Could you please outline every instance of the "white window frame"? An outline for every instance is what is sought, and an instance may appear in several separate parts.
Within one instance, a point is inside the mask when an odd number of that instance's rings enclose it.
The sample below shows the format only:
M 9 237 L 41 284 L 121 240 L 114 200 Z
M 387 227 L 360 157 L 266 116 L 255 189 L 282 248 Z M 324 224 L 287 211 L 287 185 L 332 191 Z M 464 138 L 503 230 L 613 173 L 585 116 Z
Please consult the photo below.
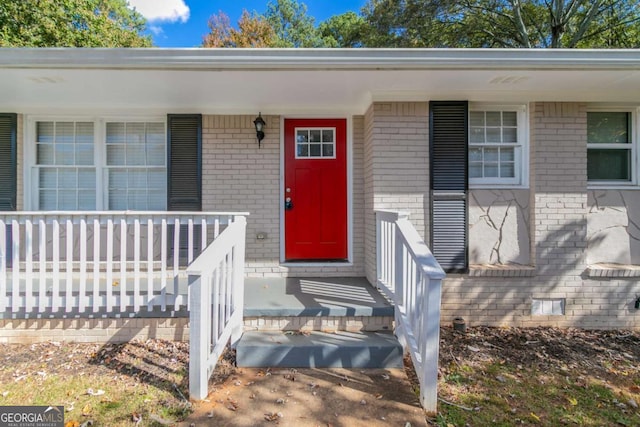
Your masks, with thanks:
M 515 178 L 502 178 L 498 177 L 488 178 L 469 178 L 469 188 L 527 188 L 529 183 L 529 123 L 528 108 L 527 104 L 510 104 L 476 103 L 474 102 L 469 104 L 469 114 L 473 111 L 513 111 L 517 113 L 517 131 L 518 145 L 509 145 L 516 148 L 514 154 L 514 158 Z M 468 148 L 486 146 L 485 144 L 473 144 L 470 137 L 471 127 L 470 122 L 467 130 L 469 137 Z M 501 146 L 499 143 L 495 146 Z
M 637 186 L 640 182 L 639 176 L 640 174 L 640 163 L 638 145 L 638 141 L 640 141 L 640 125 L 638 122 L 640 115 L 640 107 L 635 108 L 627 106 L 588 106 L 587 112 L 623 112 L 630 113 L 631 117 L 631 130 L 630 134 L 631 138 L 631 162 L 630 181 L 614 180 L 599 181 L 597 180 L 587 180 L 587 185 L 588 189 L 606 189 L 627 188 Z M 629 144 L 591 143 L 590 145 L 587 141 L 587 149 L 629 149 Z
M 295 127 L 294 130 L 294 135 L 296 139 L 295 154 L 295 159 L 306 160 L 327 160 L 336 159 L 336 132 L 337 134 L 336 127 Z M 297 138 L 297 134 L 298 130 L 309 131 L 320 130 L 318 131 L 331 130 L 333 133 L 333 139 L 332 143 L 333 147 L 333 156 L 326 156 L 322 155 L 322 148 L 323 142 L 313 144 L 320 144 L 321 148 L 321 156 L 299 156 L 297 151 L 298 145 Z M 311 145 L 311 141 L 307 141 L 307 145 Z
M 167 120 L 166 115 L 141 116 L 131 115 L 94 115 L 90 116 L 79 114 L 71 114 L 67 115 L 25 115 L 23 134 L 24 138 L 23 144 L 24 148 L 24 205 L 26 210 L 39 211 L 39 184 L 36 174 L 37 166 L 37 144 L 36 140 L 37 132 L 36 126 L 38 122 L 94 122 L 94 167 L 96 171 L 96 211 L 108 211 L 108 187 L 106 189 L 105 174 L 108 170 L 106 154 L 106 122 L 113 122 L 127 123 L 132 122 L 154 122 L 163 123 L 165 131 L 165 168 L 168 168 L 166 157 L 168 146 L 168 142 L 166 138 Z

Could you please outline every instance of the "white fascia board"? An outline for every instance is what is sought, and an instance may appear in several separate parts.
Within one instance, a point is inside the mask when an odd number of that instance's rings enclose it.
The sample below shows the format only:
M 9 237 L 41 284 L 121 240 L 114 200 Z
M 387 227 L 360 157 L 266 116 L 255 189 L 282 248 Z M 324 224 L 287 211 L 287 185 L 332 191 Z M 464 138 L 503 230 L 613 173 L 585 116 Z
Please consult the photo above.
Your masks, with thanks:
M 121 69 L 220 70 L 248 69 L 258 71 L 262 70 L 333 69 L 353 70 L 470 69 L 508 69 L 513 70 L 532 69 L 579 70 L 640 69 L 640 49 L 614 49 L 610 50 L 584 49 L 225 49 L 191 48 L 169 49 L 147 48 L 5 48 L 0 51 L 0 68 Z

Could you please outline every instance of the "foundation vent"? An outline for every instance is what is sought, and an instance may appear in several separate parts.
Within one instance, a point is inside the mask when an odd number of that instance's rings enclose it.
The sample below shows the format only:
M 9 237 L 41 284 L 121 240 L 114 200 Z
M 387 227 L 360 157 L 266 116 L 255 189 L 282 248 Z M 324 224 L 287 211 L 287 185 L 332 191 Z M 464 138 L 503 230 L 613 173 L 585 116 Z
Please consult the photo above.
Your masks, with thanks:
M 565 310 L 566 302 L 564 298 L 560 298 L 556 299 L 533 299 L 531 307 L 531 314 L 534 316 L 545 316 L 556 315 L 560 316 L 565 315 Z

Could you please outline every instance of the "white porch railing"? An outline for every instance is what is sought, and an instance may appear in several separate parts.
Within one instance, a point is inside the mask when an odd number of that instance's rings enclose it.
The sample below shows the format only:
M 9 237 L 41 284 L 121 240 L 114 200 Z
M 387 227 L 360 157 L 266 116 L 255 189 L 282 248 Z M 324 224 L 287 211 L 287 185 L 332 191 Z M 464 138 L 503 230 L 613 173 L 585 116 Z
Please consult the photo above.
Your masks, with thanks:
M 230 339 L 233 346 L 241 338 L 243 327 L 244 278 L 246 222 L 245 217 L 239 217 L 210 245 L 202 253 L 188 268 L 190 297 L 190 334 L 189 389 L 191 398 L 204 399 L 208 394 L 208 381 L 226 345 Z
M 14 317 L 41 315 L 101 315 L 132 316 L 143 311 L 168 310 L 179 311 L 186 305 L 187 285 L 185 267 L 230 224 L 242 213 L 108 211 L 104 212 L 0 212 L 0 313 Z
M 420 384 L 420 401 L 425 410 L 435 412 L 437 408 L 437 385 L 440 315 L 441 287 L 445 274 L 425 243 L 408 219 L 408 213 L 377 210 L 376 214 L 377 240 L 377 285 L 393 302 L 395 306 L 396 335 L 406 351 L 410 353 Z

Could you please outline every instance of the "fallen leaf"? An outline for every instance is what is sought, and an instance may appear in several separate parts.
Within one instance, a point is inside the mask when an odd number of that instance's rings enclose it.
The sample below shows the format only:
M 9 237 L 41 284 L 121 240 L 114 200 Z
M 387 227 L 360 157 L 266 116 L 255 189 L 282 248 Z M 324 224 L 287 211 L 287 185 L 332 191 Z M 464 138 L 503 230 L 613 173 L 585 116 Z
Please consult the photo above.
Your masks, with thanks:
M 277 413 L 266 413 L 264 417 L 266 421 L 268 421 L 272 422 L 277 420 L 278 418 L 278 417 Z
M 573 406 L 576 406 L 578 403 L 577 399 L 576 399 L 572 397 L 568 397 L 567 399 L 569 403 Z
M 65 427 L 78 427 L 80 426 L 79 422 L 75 421 L 67 421 L 69 422 L 65 423 Z
M 377 393 L 376 395 L 375 393 L 375 398 L 378 399 L 382 399 L 383 397 L 383 395 L 379 393 Z
M 90 405 L 88 404 L 84 406 L 82 410 L 82 415 L 84 416 L 88 416 L 91 412 L 92 409 Z
M 228 398 L 228 402 L 227 407 L 228 409 L 235 412 L 239 407 L 239 405 L 237 401 L 231 398 Z
M 535 414 L 536 413 L 531 412 L 530 415 L 531 418 L 537 422 L 541 421 L 540 417 Z

